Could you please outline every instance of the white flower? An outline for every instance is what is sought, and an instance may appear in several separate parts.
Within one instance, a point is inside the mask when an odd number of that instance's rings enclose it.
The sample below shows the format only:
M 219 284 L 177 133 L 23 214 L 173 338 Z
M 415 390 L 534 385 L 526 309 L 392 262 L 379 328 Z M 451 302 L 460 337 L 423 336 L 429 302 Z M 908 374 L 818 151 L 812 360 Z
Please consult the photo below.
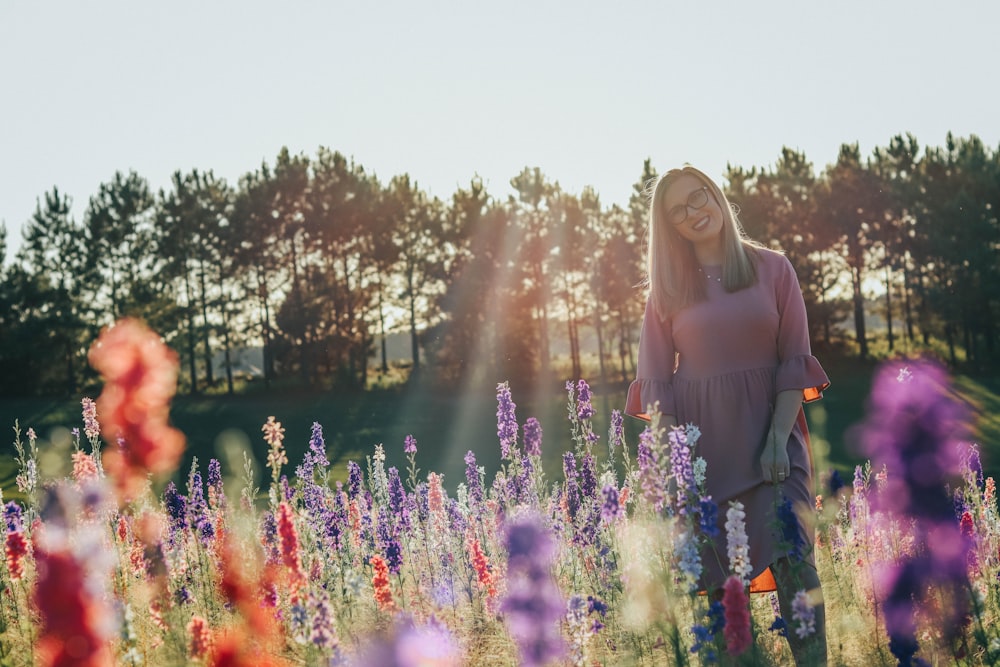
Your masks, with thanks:
M 694 478 L 696 485 L 700 487 L 704 484 L 707 467 L 707 463 L 703 457 L 697 457 L 692 464 Z
M 730 506 L 726 513 L 727 553 L 731 572 L 740 578 L 745 584 L 749 584 L 749 576 L 753 570 L 750 562 L 748 538 L 746 532 L 744 505 L 738 501 L 730 501 Z

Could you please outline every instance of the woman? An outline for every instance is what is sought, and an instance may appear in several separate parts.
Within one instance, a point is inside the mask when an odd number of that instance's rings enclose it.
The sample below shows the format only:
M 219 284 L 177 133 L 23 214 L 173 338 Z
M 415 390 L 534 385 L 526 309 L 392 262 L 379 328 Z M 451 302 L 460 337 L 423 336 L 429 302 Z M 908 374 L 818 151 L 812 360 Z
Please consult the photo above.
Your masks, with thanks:
M 660 177 L 651 196 L 648 235 L 648 299 L 640 337 L 637 377 L 628 390 L 626 413 L 649 420 L 648 410 L 657 405 L 662 427 L 693 422 L 702 432 L 694 453 L 707 461 L 706 488 L 720 508 L 720 532 L 715 549 L 720 558 L 703 558 L 705 586 L 718 589 L 726 575 L 726 535 L 722 524 L 729 501 L 738 500 L 744 504 L 754 582 L 752 590 L 777 588 L 783 616 L 791 621 L 791 601 L 798 590 L 812 591 L 812 600 L 822 600 L 812 554 L 813 528 L 784 511 L 785 530 L 780 529 L 778 506 L 788 501 L 798 514 L 812 506 L 812 466 L 801 402 L 819 399 L 830 381 L 816 358 L 811 355 L 805 308 L 796 274 L 785 256 L 747 240 L 726 197 L 708 175 L 690 166 L 669 171 Z M 816 633 L 801 641 L 790 627 L 788 635 L 797 663 L 824 664 L 826 652 L 822 602 L 816 608 Z

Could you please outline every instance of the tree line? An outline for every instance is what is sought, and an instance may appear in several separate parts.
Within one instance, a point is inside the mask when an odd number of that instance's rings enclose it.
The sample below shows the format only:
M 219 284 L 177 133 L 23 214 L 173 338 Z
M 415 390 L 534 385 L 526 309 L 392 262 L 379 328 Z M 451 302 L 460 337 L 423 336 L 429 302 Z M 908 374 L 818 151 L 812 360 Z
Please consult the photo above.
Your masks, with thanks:
M 219 386 L 234 391 L 233 354 L 243 347 L 263 349 L 262 382 L 360 388 L 389 367 L 385 338 L 392 330 L 409 334 L 410 372 L 453 387 L 511 379 L 514 383 L 551 380 L 556 353 L 574 378 L 596 365 L 605 383 L 630 380 L 642 311 L 647 189 L 658 173 L 646 159 L 627 204 L 605 206 L 592 188 L 569 194 L 538 168 L 526 168 L 510 180 L 514 195 L 493 197 L 477 177 L 446 201 L 427 195 L 407 173 L 384 182 L 341 153 L 321 147 L 313 157 L 284 150 L 232 184 L 208 171 L 175 172 L 168 188 L 155 192 L 137 172 L 117 173 L 91 196 L 79 221 L 71 215 L 72 199 L 56 187 L 39 198 L 34 215 L 23 228 L 23 244 L 8 262 L 5 226 L 0 228 L 0 371 L 5 395 L 76 394 L 94 382 L 85 354 L 101 327 L 127 315 L 143 318 L 181 355 L 183 388 L 193 393 Z M 842 145 L 837 161 L 818 172 L 804 154 L 785 147 L 772 167 L 727 167 L 723 183 L 750 237 L 786 252 L 798 272 L 817 346 L 848 338 L 861 358 L 871 354 L 867 323 L 875 303 L 890 347 L 943 340 L 951 362 L 996 364 L 1000 234 L 1000 154 L 975 137 L 949 136 L 944 147 L 920 148 L 913 135 L 897 136 L 865 158 L 856 143 Z

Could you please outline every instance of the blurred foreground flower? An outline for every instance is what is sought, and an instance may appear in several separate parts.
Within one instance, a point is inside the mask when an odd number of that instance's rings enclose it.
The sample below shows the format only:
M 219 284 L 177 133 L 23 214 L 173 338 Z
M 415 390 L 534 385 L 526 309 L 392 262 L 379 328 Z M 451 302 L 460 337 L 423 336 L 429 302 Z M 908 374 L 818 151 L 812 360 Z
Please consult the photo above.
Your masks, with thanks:
M 178 368 L 178 355 L 166 345 L 158 335 L 138 320 L 126 318 L 105 329 L 90 350 L 88 357 L 93 368 L 103 376 L 105 385 L 96 405 L 102 417 L 102 428 L 106 441 L 113 444 L 106 449 L 103 459 L 104 470 L 114 478 L 121 499 L 130 499 L 142 490 L 148 473 L 158 475 L 172 472 L 177 467 L 186 442 L 182 433 L 168 425 L 170 401 L 175 393 Z
M 100 503 L 101 485 L 82 492 L 76 485 L 62 484 L 47 488 L 42 510 L 42 522 L 34 536 L 34 551 L 37 575 L 33 599 L 41 620 L 41 628 L 36 647 L 37 664 L 47 666 L 79 666 L 94 667 L 114 664 L 109 642 L 114 636 L 117 626 L 116 615 L 110 604 L 110 580 L 115 558 L 103 539 L 102 522 L 96 518 L 95 510 Z
M 566 651 L 559 627 L 565 608 L 559 589 L 551 574 L 552 563 L 556 553 L 556 543 L 538 516 L 526 514 L 511 520 L 507 528 L 505 545 L 508 553 L 508 592 L 501 605 L 501 611 L 506 624 L 520 650 L 521 664 L 528 667 L 545 664 L 562 656 Z
M 871 499 L 874 507 L 913 526 L 913 543 L 924 547 L 884 566 L 879 580 L 891 652 L 903 666 L 911 664 L 918 649 L 915 617 L 919 605 L 924 612 L 937 609 L 938 617 L 933 619 L 948 639 L 954 637 L 966 619 L 968 607 L 968 541 L 963 540 L 949 489 L 959 483 L 969 446 L 964 440 L 969 434 L 969 410 L 953 390 L 946 370 L 930 360 L 918 360 L 907 364 L 887 363 L 876 372 L 866 418 L 858 435 L 864 453 L 871 457 L 874 468 L 887 470 L 878 494 Z M 923 605 L 932 590 L 942 599 L 936 604 Z

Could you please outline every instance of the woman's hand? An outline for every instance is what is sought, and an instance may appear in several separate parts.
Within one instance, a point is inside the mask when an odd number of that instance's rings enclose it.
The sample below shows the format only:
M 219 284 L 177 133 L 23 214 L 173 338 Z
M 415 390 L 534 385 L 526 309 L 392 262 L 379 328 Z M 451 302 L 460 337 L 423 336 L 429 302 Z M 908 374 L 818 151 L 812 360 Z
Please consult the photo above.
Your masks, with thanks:
M 760 462 L 764 481 L 771 483 L 782 483 L 790 476 L 790 462 L 787 451 L 787 439 L 779 441 L 772 428 L 768 434 L 763 451 L 760 457 Z

